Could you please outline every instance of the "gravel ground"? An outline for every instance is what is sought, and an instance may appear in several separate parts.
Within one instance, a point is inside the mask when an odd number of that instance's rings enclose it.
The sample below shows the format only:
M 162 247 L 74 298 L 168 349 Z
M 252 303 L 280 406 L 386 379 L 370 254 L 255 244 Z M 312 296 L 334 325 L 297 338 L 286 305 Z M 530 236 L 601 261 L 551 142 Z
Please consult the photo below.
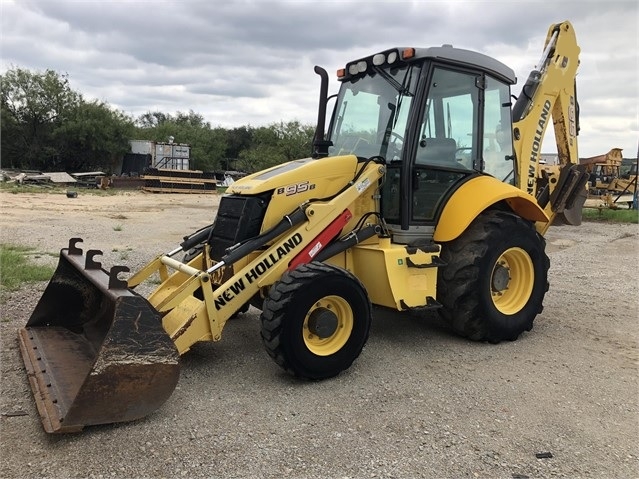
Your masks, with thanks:
M 264 351 L 259 336 L 259 311 L 254 309 L 227 324 L 221 342 L 197 345 L 183 358 L 179 385 L 165 405 L 145 419 L 125 424 L 88 427 L 80 434 L 52 436 L 43 432 L 19 353 L 15 331 L 25 324 L 46 284 L 37 284 L 12 293 L 1 309 L 0 477 L 72 477 L 95 478 L 163 477 L 364 478 L 542 478 L 639 478 L 639 417 L 638 226 L 586 223 L 579 227 L 552 227 L 547 235 L 551 286 L 534 329 L 516 341 L 495 345 L 473 343 L 456 337 L 436 315 L 414 315 L 376 309 L 370 338 L 361 356 L 348 371 L 331 380 L 315 383 L 295 381 L 280 370 Z M 103 249 L 103 265 L 125 264 L 136 270 L 159 253 L 170 250 L 188 233 L 211 222 L 219 198 L 213 195 L 155 195 L 139 193 L 99 196 L 82 193 L 72 200 L 63 195 L 1 192 L 0 241 L 33 246 L 43 254 L 36 260 L 56 264 L 57 251 L 74 235 L 85 238 L 84 247 Z

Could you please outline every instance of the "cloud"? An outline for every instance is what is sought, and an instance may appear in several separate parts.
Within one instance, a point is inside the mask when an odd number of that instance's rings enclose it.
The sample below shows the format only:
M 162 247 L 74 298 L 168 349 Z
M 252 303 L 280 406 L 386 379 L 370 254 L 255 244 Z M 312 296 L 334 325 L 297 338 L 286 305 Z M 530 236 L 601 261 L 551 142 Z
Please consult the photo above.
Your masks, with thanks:
M 445 43 L 486 53 L 511 66 L 522 83 L 539 58 L 549 24 L 568 19 L 574 24 L 582 51 L 578 87 L 582 115 L 581 156 L 595 156 L 615 146 L 623 147 L 626 155 L 634 155 L 637 147 L 637 109 L 639 94 L 637 87 L 637 31 L 638 7 L 635 1 L 544 2 L 539 0 L 505 1 L 308 1 L 242 1 L 214 2 L 185 0 L 112 2 L 46 0 L 2 1 L 2 71 L 15 66 L 36 70 L 52 69 L 69 75 L 71 87 L 88 97 L 103 100 L 133 116 L 158 109 L 167 113 L 195 110 L 213 125 L 232 127 L 250 124 L 254 126 L 288 119 L 315 123 L 319 81 L 312 68 L 316 63 L 325 67 L 330 74 L 351 60 L 394 46 L 434 46 Z M 335 91 L 338 82 L 332 81 L 331 91 Z

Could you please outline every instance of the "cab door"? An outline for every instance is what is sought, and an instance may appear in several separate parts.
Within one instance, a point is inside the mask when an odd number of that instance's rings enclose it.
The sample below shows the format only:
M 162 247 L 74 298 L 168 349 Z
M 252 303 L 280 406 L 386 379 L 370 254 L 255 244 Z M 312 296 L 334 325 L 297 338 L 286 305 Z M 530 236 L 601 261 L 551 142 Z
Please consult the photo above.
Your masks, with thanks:
M 382 195 L 382 212 L 391 227 L 397 242 L 410 242 L 414 239 L 431 236 L 439 216 L 447 200 L 459 186 L 472 177 L 482 173 L 492 174 L 497 160 L 488 159 L 484 149 L 496 142 L 495 124 L 510 125 L 509 86 L 493 79 L 480 72 L 458 69 L 446 65 L 433 63 L 425 68 L 426 81 L 422 83 L 424 90 L 417 98 L 421 102 L 415 105 L 413 129 L 408 137 L 401 164 L 390 164 Z M 512 168 L 512 135 L 509 129 L 501 160 L 503 164 L 506 157 L 510 159 Z M 487 137 L 484 133 L 485 124 L 493 125 Z
M 408 210 L 410 225 L 434 223 L 448 195 L 466 178 L 481 168 L 479 151 L 480 147 L 480 93 L 481 75 L 434 66 L 429 77 L 427 94 L 422 112 L 422 119 L 417 133 L 414 160 L 410 166 L 412 197 Z

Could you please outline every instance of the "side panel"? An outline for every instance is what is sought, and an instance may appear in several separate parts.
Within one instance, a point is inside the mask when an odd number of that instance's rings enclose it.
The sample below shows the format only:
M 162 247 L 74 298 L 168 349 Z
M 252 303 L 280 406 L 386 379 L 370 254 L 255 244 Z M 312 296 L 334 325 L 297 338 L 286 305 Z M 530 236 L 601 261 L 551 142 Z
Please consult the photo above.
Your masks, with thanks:
M 490 176 L 478 176 L 464 183 L 449 199 L 443 210 L 435 230 L 433 238 L 435 242 L 445 242 L 450 241 L 458 237 L 480 213 L 492 205 L 503 200 L 510 206 L 515 213 L 526 219 L 536 222 L 548 222 L 548 217 L 531 196 L 511 185 L 504 183 Z
M 405 245 L 391 244 L 390 239 L 381 239 L 378 244 L 370 245 L 360 245 L 352 248 L 353 266 L 352 271 L 364 284 L 373 304 L 401 310 L 411 307 L 423 307 L 436 297 L 437 270 L 439 250 L 426 252 L 419 250 L 408 251 Z

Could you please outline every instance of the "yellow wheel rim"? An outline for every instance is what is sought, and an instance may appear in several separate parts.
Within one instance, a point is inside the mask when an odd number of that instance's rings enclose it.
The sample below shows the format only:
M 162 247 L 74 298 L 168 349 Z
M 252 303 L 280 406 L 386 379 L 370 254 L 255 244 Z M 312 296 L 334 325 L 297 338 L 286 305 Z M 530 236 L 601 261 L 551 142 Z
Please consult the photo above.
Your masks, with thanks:
M 304 320 L 303 331 L 304 343 L 311 352 L 319 356 L 330 356 L 344 347 L 352 333 L 354 322 L 353 312 L 348 302 L 340 296 L 331 295 L 323 297 L 315 303 L 308 312 Z
M 490 284 L 493 303 L 498 310 L 503 314 L 508 315 L 516 314 L 524 308 L 530 298 L 533 288 L 535 276 L 533 263 L 530 257 L 526 251 L 520 248 L 510 248 L 503 253 L 498 259 L 492 271 Z

